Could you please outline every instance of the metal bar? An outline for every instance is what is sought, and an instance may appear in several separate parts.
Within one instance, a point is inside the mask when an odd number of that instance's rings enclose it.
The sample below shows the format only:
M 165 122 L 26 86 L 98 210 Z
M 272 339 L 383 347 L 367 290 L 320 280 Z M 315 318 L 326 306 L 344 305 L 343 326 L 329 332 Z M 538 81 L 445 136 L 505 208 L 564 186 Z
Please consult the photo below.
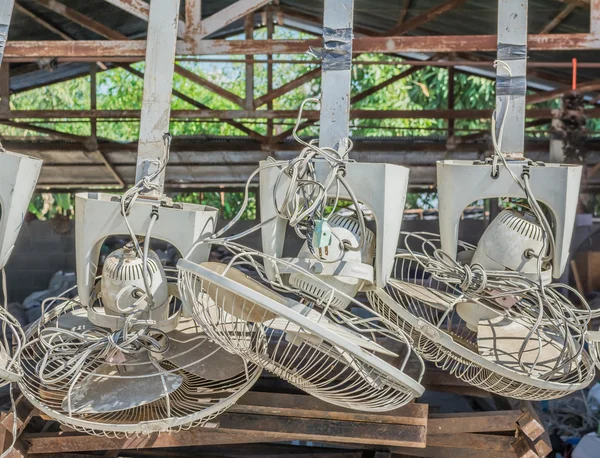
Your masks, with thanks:
M 49 10 L 64 17 L 93 32 L 110 40 L 124 40 L 128 38 L 126 36 L 83 14 L 55 0 L 35 0 L 35 2 L 43 6 Z
M 254 105 L 255 109 L 263 105 L 270 102 L 283 95 L 317 78 L 321 75 L 321 68 L 316 68 L 309 71 L 291 81 L 288 82 L 279 87 L 274 89 L 263 96 L 256 99 Z
M 15 9 L 21 13 L 23 13 L 48 30 L 54 33 L 65 40 L 72 40 L 71 36 L 49 23 L 44 19 L 29 9 L 17 2 L 15 2 Z
M 245 67 L 245 108 L 248 110 L 252 110 L 254 106 L 254 65 L 247 57 Z M 245 37 L 248 42 L 253 41 L 254 29 L 254 14 L 247 14 L 244 19 L 244 25 Z
M 272 39 L 274 32 L 273 11 L 271 7 L 267 7 L 266 16 L 267 39 Z M 273 63 L 267 63 L 267 94 L 272 93 L 273 91 Z M 273 120 L 268 120 L 267 127 L 267 137 L 270 139 L 273 135 L 274 131 L 274 127 Z M 267 109 L 272 110 L 273 108 L 273 100 L 267 102 Z M 273 55 L 267 55 L 267 59 L 272 59 Z M 256 100 L 254 100 L 254 106 L 256 109 Z
M 566 93 L 572 91 L 571 87 L 563 88 L 552 91 L 542 92 L 527 97 L 527 104 L 534 104 L 543 102 L 557 98 L 562 96 Z M 577 89 L 580 93 L 589 92 L 600 90 L 600 80 L 597 80 L 581 84 L 578 84 Z
M 356 109 L 350 111 L 350 118 L 355 119 L 405 119 L 409 118 L 420 119 L 490 119 L 493 109 L 474 109 L 452 110 L 443 109 L 423 110 L 372 110 Z M 0 119 L 85 119 L 89 118 L 108 119 L 139 119 L 141 110 L 14 110 L 7 114 L 0 114 Z M 237 119 L 295 119 L 297 115 L 297 110 L 222 110 L 200 109 L 198 110 L 171 110 L 171 119 L 189 120 L 204 119 L 232 120 Z M 551 109 L 542 109 L 529 109 L 526 113 L 527 118 L 535 119 L 540 118 L 551 119 Z M 319 120 L 319 111 L 313 110 L 306 110 L 303 114 L 304 119 Z M 586 109 L 585 113 L 588 118 L 600 118 L 600 108 Z
M 354 95 L 351 99 L 351 104 L 354 104 L 370 96 L 386 87 L 415 73 L 421 69 L 421 67 L 412 67 L 378 84 L 359 93 Z
M 148 3 L 141 0 L 105 0 L 109 3 L 145 21 L 148 21 L 150 8 Z M 185 35 L 185 25 L 180 19 L 178 22 L 178 36 L 183 39 Z
M 469 0 L 449 0 L 441 4 L 408 21 L 404 22 L 387 33 L 392 36 L 401 35 L 418 28 L 433 20 L 444 13 L 453 9 L 467 2 Z
M 526 99 L 527 43 L 527 32 L 528 0 L 499 0 L 498 17 L 498 36 L 496 94 L 496 134 L 500 152 L 508 158 L 513 159 L 523 159 Z
M 27 130 L 44 134 L 49 135 L 55 138 L 81 142 L 81 143 L 85 143 L 88 141 L 88 137 L 61 132 L 51 129 L 23 122 L 17 122 L 5 120 L 0 120 L 0 124 L 16 128 Z
M 90 66 L 90 110 L 97 110 L 97 71 L 96 64 L 92 63 Z M 91 138 L 97 145 L 97 119 L 91 118 L 90 121 Z
M 146 42 L 142 40 L 117 41 L 82 41 L 72 42 L 50 41 L 12 41 L 6 44 L 5 57 L 13 62 L 36 62 L 39 58 L 50 57 L 83 62 L 100 60 L 114 62 L 136 62 L 144 59 Z M 353 53 L 394 53 L 403 52 L 444 53 L 497 51 L 497 37 L 493 35 L 452 35 L 448 36 L 357 37 L 353 42 Z M 177 54 L 181 56 L 220 55 L 290 54 L 304 54 L 308 48 L 321 46 L 323 42 L 316 39 L 298 40 L 255 40 L 250 43 L 245 40 L 201 40 L 195 46 L 181 41 L 177 43 Z M 549 35 L 529 35 L 528 46 L 530 51 L 574 51 L 597 50 L 600 46 L 600 37 L 589 34 L 551 34 Z
M 8 113 L 10 110 L 10 65 L 7 61 L 4 65 L 0 65 L 0 113 Z
M 540 34 L 548 34 L 554 30 L 558 26 L 578 7 L 574 4 L 569 4 L 560 12 L 559 12 L 555 18 L 543 28 Z
M 6 46 L 9 28 L 14 4 L 14 0 L 5 0 L 0 3 L 0 64 L 2 63 L 3 57 L 5 53 Z
M 596 37 L 600 37 L 600 0 L 591 0 L 590 7 L 590 33 Z
M 253 12 L 272 1 L 270 0 L 239 0 L 207 18 L 202 21 L 201 33 L 194 37 L 196 42 L 210 35 Z
M 202 0 L 185 0 L 185 40 L 193 42 L 196 36 L 200 34 L 202 29 Z
M 449 67 L 447 75 L 448 81 L 448 110 L 454 110 L 455 106 L 455 71 L 453 67 Z M 455 131 L 455 119 L 448 119 L 448 130 L 447 139 L 454 137 Z
M 319 138 L 319 146 L 336 149 L 341 157 L 345 156 L 348 148 L 351 78 L 354 0 L 325 0 L 324 11 L 322 61 L 320 133 Z
M 187 69 L 177 64 L 175 66 L 175 73 L 203 87 L 231 102 L 241 107 L 245 107 L 245 103 L 244 99 L 218 85 Z
M 179 7 L 179 0 L 164 0 L 151 3 L 148 27 L 148 45 L 146 55 L 146 64 L 144 76 L 144 82 L 136 174 L 136 182 L 158 171 L 162 164 L 165 145 L 163 136 L 169 132 L 169 124 L 171 105 Z M 158 187 L 151 194 L 161 195 L 163 190 L 165 173 L 164 168 L 161 173 L 151 181 Z

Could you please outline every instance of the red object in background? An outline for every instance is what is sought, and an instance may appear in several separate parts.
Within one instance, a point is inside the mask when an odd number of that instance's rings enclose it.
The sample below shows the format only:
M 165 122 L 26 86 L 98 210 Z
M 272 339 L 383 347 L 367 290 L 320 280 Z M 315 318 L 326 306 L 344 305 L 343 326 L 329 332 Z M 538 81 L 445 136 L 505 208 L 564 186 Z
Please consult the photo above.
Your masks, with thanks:
M 573 62 L 572 89 L 574 92 L 577 88 L 577 58 L 573 58 L 572 61 Z

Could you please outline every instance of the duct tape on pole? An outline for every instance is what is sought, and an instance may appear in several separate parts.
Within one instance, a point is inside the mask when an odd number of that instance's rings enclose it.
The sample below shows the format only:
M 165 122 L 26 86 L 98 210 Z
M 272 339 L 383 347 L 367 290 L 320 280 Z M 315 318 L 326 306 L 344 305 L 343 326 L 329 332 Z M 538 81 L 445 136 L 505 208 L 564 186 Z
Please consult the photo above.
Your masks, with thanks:
M 349 132 L 352 53 L 353 25 L 353 0 L 325 0 L 324 11 L 323 38 L 323 48 L 317 50 L 313 49 L 313 52 L 322 58 L 322 89 L 319 143 L 321 147 L 327 147 L 336 148 L 342 157 L 347 154 Z
M 524 147 L 525 115 L 527 82 L 526 78 L 527 64 L 527 30 L 528 0 L 499 0 L 498 21 L 497 79 L 496 84 L 496 135 L 502 153 L 509 159 L 523 159 Z
M 155 173 L 163 167 L 164 154 L 165 150 L 165 135 L 169 130 L 169 121 L 170 117 L 177 35 L 179 4 L 180 0 L 155 0 L 150 3 L 150 7 L 144 79 L 144 85 L 136 173 L 136 182 Z M 159 195 L 163 193 L 165 174 L 164 169 L 152 181 L 155 188 L 152 193 Z

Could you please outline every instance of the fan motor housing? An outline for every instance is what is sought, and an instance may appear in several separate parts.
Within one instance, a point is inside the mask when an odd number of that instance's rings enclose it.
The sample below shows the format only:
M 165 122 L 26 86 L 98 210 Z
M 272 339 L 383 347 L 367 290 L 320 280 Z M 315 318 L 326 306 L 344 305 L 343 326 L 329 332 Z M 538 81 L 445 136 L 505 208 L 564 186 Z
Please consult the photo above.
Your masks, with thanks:
M 340 262 L 372 264 L 375 251 L 375 237 L 372 231 L 366 229 L 365 239 L 361 251 L 355 251 L 347 250 L 341 253 L 340 241 L 348 243 L 352 246 L 358 246 L 362 236 L 359 223 L 356 218 L 333 214 L 328 222 L 331 227 L 332 237 L 332 244 L 325 250 L 320 250 L 321 259 L 333 261 L 342 257 Z M 303 291 L 311 296 L 323 299 L 329 303 L 330 289 L 325 289 L 324 285 L 310 276 L 300 273 L 292 273 L 288 279 L 291 286 Z M 324 275 L 317 275 L 321 281 L 353 298 L 363 286 L 363 279 L 344 276 Z M 349 298 L 338 295 L 334 295 L 330 302 L 331 306 L 340 309 L 346 308 L 350 302 Z M 298 256 L 299 259 L 316 259 L 309 248 L 307 240 L 302 247 Z

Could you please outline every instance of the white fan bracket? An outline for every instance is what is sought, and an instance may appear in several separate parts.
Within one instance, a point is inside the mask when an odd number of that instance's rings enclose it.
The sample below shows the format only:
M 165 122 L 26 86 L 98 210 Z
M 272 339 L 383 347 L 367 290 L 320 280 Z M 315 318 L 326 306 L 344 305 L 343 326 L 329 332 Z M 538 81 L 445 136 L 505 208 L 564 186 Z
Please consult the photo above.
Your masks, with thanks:
M 76 267 L 78 291 L 81 303 L 88 309 L 90 305 L 90 296 L 94 287 L 101 247 L 105 240 L 112 235 L 129 235 L 121 209 L 120 196 L 103 193 L 82 193 L 76 195 Z M 182 256 L 186 256 L 196 243 L 214 233 L 218 217 L 218 210 L 208 206 L 183 203 L 176 203 L 171 206 L 162 205 L 168 201 L 139 197 L 131 207 L 128 220 L 135 234 L 141 236 L 145 235 L 153 211 L 158 210 L 158 218 L 155 222 L 151 237 L 168 242 L 178 249 Z M 188 258 L 196 262 L 207 262 L 210 252 L 210 243 L 198 245 Z
M 346 167 L 346 180 L 353 191 L 357 200 L 368 207 L 372 211 L 376 224 L 375 284 L 383 288 L 390 277 L 399 240 L 408 184 L 409 169 L 399 165 L 379 163 L 365 163 L 347 162 Z M 278 214 L 273 197 L 280 169 L 273 166 L 260 171 L 260 198 L 261 212 L 263 253 L 281 259 L 285 240 L 287 221 Z M 265 270 L 268 278 L 273 281 L 277 279 L 278 272 L 274 264 L 266 261 Z M 283 199 L 284 191 L 288 183 L 285 177 L 280 180 L 280 188 L 276 190 L 279 200 Z M 348 193 L 340 185 L 339 193 L 340 199 L 350 199 Z M 320 168 L 329 167 L 325 162 L 315 161 L 318 176 Z M 330 189 L 330 196 L 335 197 L 335 189 Z M 260 166 L 269 164 L 263 160 Z
M 374 282 L 374 270 L 373 266 L 364 263 L 353 261 L 339 261 L 331 263 L 322 262 L 316 259 L 304 258 L 284 258 L 281 260 L 292 265 L 282 265 L 277 269 L 280 275 L 303 273 L 297 269 L 301 269 L 316 275 L 346 277 L 359 279 L 371 284 Z
M 505 197 L 516 198 L 525 198 L 525 194 L 512 178 L 503 164 L 499 164 L 499 175 L 496 179 L 491 176 L 492 165 L 460 160 L 437 161 L 437 180 L 439 200 L 439 216 L 441 248 L 456 260 L 459 229 L 459 225 L 463 211 L 472 202 L 482 199 Z M 527 166 L 529 171 L 531 189 L 536 199 L 546 205 L 552 212 L 555 231 L 554 235 L 556 248 L 552 262 L 552 274 L 554 278 L 559 278 L 564 270 L 569 259 L 569 250 L 574 226 L 582 169 L 580 165 L 562 164 L 535 164 L 525 161 L 510 161 L 507 165 L 519 178 Z
M 4 268 L 15 245 L 16 240 L 38 180 L 42 165 L 42 160 L 35 158 L 2 150 L 0 151 L 0 269 Z

